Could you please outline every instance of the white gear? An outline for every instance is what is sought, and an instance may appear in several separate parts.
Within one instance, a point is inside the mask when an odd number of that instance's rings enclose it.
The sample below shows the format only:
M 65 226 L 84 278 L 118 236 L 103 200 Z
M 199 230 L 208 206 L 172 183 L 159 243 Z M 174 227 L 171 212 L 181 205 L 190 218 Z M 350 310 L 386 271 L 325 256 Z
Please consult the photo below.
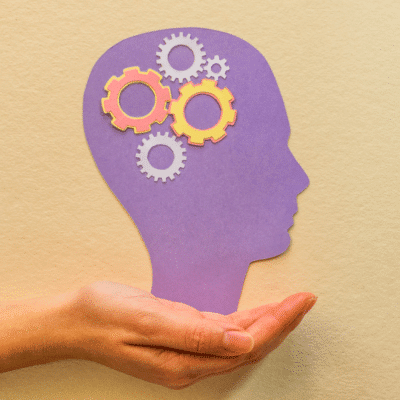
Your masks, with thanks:
M 181 31 L 177 38 L 173 33 L 171 39 L 165 38 L 163 39 L 165 44 L 159 44 L 160 51 L 155 53 L 159 57 L 156 62 L 160 65 L 159 70 L 163 73 L 165 77 L 170 77 L 174 82 L 177 78 L 181 84 L 185 78 L 189 82 L 191 76 L 198 77 L 198 73 L 204 71 L 202 66 L 206 61 L 202 58 L 207 54 L 202 50 L 203 44 L 197 44 L 198 38 L 191 39 L 189 34 L 185 37 Z M 193 52 L 194 60 L 192 65 L 187 69 L 182 71 L 174 69 L 169 63 L 168 56 L 171 50 L 175 47 L 182 45 L 188 47 Z
M 207 72 L 207 78 L 211 78 L 217 81 L 219 77 L 226 79 L 226 73 L 230 68 L 230 67 L 226 65 L 226 59 L 224 59 L 220 60 L 219 56 L 217 54 L 213 59 L 207 58 L 207 63 L 204 68 Z M 214 72 L 212 71 L 212 67 L 217 64 L 221 67 L 219 72 Z
M 136 154 L 136 158 L 138 158 L 137 165 L 143 168 L 139 171 L 147 174 L 147 178 L 153 177 L 155 182 L 156 181 L 161 178 L 164 183 L 168 177 L 171 181 L 175 178 L 175 174 L 180 175 L 180 169 L 185 167 L 184 161 L 188 158 L 182 153 L 186 152 L 186 149 L 182 147 L 182 141 L 175 141 L 175 137 L 169 137 L 167 131 L 163 136 L 159 131 L 156 136 L 150 134 L 148 139 L 142 139 L 143 144 L 138 146 L 138 151 Z M 174 159 L 171 165 L 165 169 L 158 169 L 153 167 L 148 160 L 148 155 L 151 149 L 158 145 L 163 145 L 168 147 L 174 154 Z

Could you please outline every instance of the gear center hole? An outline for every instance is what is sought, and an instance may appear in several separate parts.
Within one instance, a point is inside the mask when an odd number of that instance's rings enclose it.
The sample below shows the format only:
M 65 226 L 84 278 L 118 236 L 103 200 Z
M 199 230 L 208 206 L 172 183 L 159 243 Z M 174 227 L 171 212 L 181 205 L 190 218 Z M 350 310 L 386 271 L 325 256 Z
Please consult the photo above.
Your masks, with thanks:
M 160 144 L 155 146 L 151 148 L 148 154 L 148 160 L 153 167 L 157 169 L 164 170 L 170 167 L 174 160 L 174 154 L 172 150 L 168 146 Z
M 155 97 L 153 92 L 146 84 L 138 82 L 127 85 L 121 92 L 119 99 L 120 105 L 125 114 L 135 118 L 140 118 L 145 116 L 151 112 L 155 104 Z
M 189 69 L 192 65 L 194 61 L 194 55 L 191 49 L 184 45 L 179 45 L 172 48 L 168 55 L 168 59 L 169 63 L 175 70 L 182 71 Z
M 219 73 L 221 70 L 221 66 L 217 63 L 213 64 L 211 67 L 211 71 L 215 73 Z
M 205 94 L 199 94 L 190 99 L 185 108 L 185 118 L 188 123 L 193 127 L 197 129 L 204 130 L 209 129 L 215 126 L 218 122 L 221 116 L 221 111 L 219 103 L 212 96 Z

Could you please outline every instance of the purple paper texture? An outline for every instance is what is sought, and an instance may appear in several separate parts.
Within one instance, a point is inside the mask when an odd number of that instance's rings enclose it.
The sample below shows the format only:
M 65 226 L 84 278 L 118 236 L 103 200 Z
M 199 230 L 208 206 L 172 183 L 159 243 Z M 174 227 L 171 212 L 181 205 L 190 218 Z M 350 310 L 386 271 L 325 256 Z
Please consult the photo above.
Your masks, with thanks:
M 296 196 L 307 187 L 309 180 L 287 147 L 290 129 L 283 101 L 275 79 L 266 60 L 254 47 L 241 39 L 226 33 L 201 28 L 178 28 L 147 33 L 126 39 L 109 49 L 96 63 L 90 75 L 84 95 L 83 118 L 86 137 L 96 164 L 111 189 L 132 218 L 139 230 L 150 254 L 153 271 L 152 293 L 156 296 L 188 304 L 200 310 L 226 314 L 236 311 L 249 262 L 278 256 L 288 248 L 290 241 L 288 230 L 293 225 L 293 216 L 297 210 Z M 180 32 L 197 39 L 206 54 L 203 58 L 203 69 L 208 58 L 226 59 L 226 79 L 218 77 L 218 88 L 227 87 L 234 97 L 231 107 L 238 112 L 235 123 L 226 127 L 226 137 L 215 143 L 206 139 L 203 146 L 189 144 L 187 135 L 177 137 L 171 127 L 174 120 L 173 115 L 168 115 L 164 122 L 151 124 L 151 132 L 135 134 L 131 127 L 122 132 L 111 124 L 111 115 L 102 110 L 101 99 L 107 96 L 105 85 L 112 76 L 120 77 L 126 68 L 139 67 L 142 72 L 151 69 L 163 75 L 162 85 L 170 88 L 172 99 L 178 99 L 180 87 L 187 83 L 165 77 L 157 61 L 160 44 L 165 45 L 164 38 L 172 39 L 172 34 L 178 37 Z M 185 148 L 183 166 L 173 180 L 157 181 L 143 173 L 136 157 L 140 145 L 158 132 L 173 137 Z M 189 101 L 185 109 L 185 116 L 188 123 L 198 129 L 208 129 L 217 123 L 221 113 L 218 101 L 206 94 L 201 94 Z M 121 108 L 128 114 L 139 117 L 149 113 L 155 101 L 153 92 L 144 84 L 132 84 L 123 90 L 120 97 Z M 186 46 L 175 46 L 169 54 L 169 63 L 177 70 L 187 70 L 196 58 Z M 170 166 L 175 156 L 169 148 L 160 145 L 152 149 L 148 155 L 149 163 L 160 171 Z M 191 79 L 196 86 L 208 75 L 204 69 Z

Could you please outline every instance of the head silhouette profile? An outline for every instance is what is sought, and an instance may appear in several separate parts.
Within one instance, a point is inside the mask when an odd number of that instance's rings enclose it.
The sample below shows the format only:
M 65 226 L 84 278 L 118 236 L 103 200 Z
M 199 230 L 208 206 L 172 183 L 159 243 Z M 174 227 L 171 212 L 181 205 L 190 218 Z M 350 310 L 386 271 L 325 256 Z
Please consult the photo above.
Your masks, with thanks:
M 105 180 L 138 227 L 150 255 L 153 271 L 152 293 L 159 297 L 186 303 L 202 311 L 212 311 L 226 314 L 236 311 L 243 284 L 250 262 L 279 255 L 288 248 L 290 240 L 288 232 L 297 209 L 297 195 L 307 187 L 309 180 L 287 147 L 290 129 L 283 101 L 275 79 L 266 60 L 254 47 L 241 39 L 226 33 L 201 28 L 182 28 L 151 32 L 126 39 L 109 49 L 97 62 L 91 72 L 84 95 L 83 116 L 86 138 L 97 166 Z M 148 71 L 161 75 L 151 83 L 146 83 L 144 78 L 129 82 L 128 74 L 144 74 Z M 124 126 L 124 117 L 136 117 L 137 126 Z M 211 81 L 212 90 L 195 90 L 208 87 Z M 222 128 L 213 136 L 216 126 Z M 191 136 L 186 126 L 193 127 Z

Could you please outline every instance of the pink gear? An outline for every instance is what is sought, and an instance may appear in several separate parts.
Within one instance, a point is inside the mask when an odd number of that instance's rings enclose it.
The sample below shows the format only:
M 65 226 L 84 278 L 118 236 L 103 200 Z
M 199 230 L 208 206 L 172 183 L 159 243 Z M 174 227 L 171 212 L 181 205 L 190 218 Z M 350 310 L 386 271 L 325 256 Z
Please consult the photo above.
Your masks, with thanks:
M 163 87 L 160 82 L 163 77 L 155 71 L 150 69 L 146 72 L 141 72 L 138 66 L 124 69 L 123 74 L 118 78 L 114 76 L 109 79 L 104 88 L 108 91 L 107 97 L 102 99 L 101 103 L 104 113 L 109 113 L 112 117 L 111 124 L 120 130 L 125 131 L 128 127 L 132 128 L 136 134 L 148 132 L 151 130 L 151 125 L 155 122 L 161 124 L 166 118 L 168 114 L 165 104 L 171 100 L 171 93 L 169 87 Z M 146 115 L 142 117 L 133 117 L 128 115 L 121 109 L 119 101 L 120 95 L 123 89 L 127 86 L 134 83 L 142 83 L 146 85 L 153 91 L 155 98 L 155 103 L 152 110 Z

